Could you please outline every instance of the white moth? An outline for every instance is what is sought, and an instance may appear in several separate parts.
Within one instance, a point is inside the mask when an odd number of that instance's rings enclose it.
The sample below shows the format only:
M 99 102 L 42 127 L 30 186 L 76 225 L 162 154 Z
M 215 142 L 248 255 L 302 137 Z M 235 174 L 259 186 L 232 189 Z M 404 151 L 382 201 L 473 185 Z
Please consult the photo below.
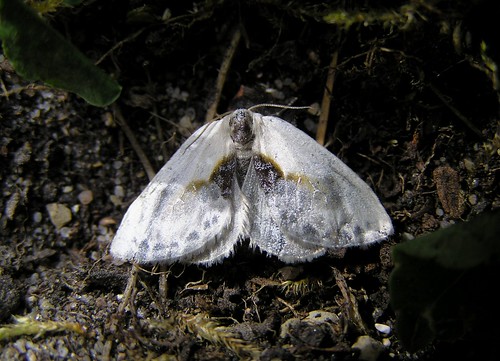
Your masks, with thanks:
M 266 116 L 240 108 L 219 121 L 204 125 L 187 140 L 164 166 L 129 208 L 123 219 L 111 246 L 111 253 L 115 258 L 141 264 L 183 262 L 210 265 L 231 255 L 240 240 L 249 239 L 250 245 L 289 263 L 308 261 L 325 253 L 327 249 L 366 245 L 384 239 L 394 232 L 391 220 L 371 188 L 340 160 L 306 134 L 278 117 Z

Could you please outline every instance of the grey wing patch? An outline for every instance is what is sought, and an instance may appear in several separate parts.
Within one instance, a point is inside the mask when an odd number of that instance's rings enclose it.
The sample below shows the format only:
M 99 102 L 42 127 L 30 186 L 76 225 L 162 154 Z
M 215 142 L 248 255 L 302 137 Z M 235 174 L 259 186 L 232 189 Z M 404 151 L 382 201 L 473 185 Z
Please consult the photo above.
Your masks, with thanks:
M 130 207 L 126 214 L 111 246 L 111 254 L 120 259 L 133 260 L 138 263 L 152 263 L 191 262 L 202 254 L 202 262 L 209 264 L 218 260 L 212 257 L 225 257 L 230 253 L 242 231 L 242 216 L 234 197 L 234 191 L 238 192 L 234 171 L 236 162 L 235 157 L 227 157 L 219 162 L 212 172 L 209 180 L 196 180 L 185 186 L 175 183 L 165 183 L 153 180 Z M 219 249 L 212 255 L 206 250 Z
M 232 184 L 232 195 L 231 199 L 233 212 L 232 226 L 228 228 L 226 233 L 221 237 L 216 237 L 215 241 L 210 247 L 206 247 L 203 252 L 191 257 L 190 262 L 208 265 L 219 262 L 233 253 L 235 245 L 241 240 L 248 237 L 249 221 L 248 202 L 242 193 L 238 184 L 235 180 Z
M 214 241 L 209 247 L 205 247 L 201 253 L 190 256 L 189 262 L 209 265 L 216 263 L 232 254 L 238 241 L 247 236 L 248 232 L 248 203 L 242 193 L 238 183 L 236 174 L 237 168 L 237 161 L 235 156 L 223 159 L 214 170 L 208 182 L 202 186 L 208 186 L 211 184 L 216 184 L 220 190 L 222 197 L 231 203 L 232 217 L 231 225 L 225 229 L 225 233 L 215 237 Z
M 292 231 L 290 225 L 296 222 L 298 215 L 302 213 L 304 203 L 300 200 L 301 192 L 297 192 L 297 187 L 289 188 L 297 183 L 287 181 L 279 167 L 266 157 L 259 155 L 253 157 L 248 173 L 243 186 L 243 192 L 248 199 L 251 217 L 250 230 L 250 241 L 252 246 L 256 246 L 267 253 L 278 257 L 281 261 L 292 262 L 310 260 L 321 255 L 326 251 L 323 247 L 306 242 Z M 286 207 L 282 204 L 286 200 Z
M 250 235 L 252 244 L 271 254 L 278 256 L 282 260 L 288 262 L 309 260 L 323 254 L 326 249 L 368 244 L 386 237 L 388 231 L 381 228 L 383 224 L 378 217 L 372 217 L 366 213 L 380 209 L 385 213 L 377 198 L 370 190 L 364 194 L 346 194 L 345 189 L 357 191 L 346 179 L 333 173 L 331 177 L 320 179 L 312 179 L 304 175 L 294 174 L 285 175 L 278 165 L 266 156 L 254 156 L 242 190 L 249 200 L 252 219 Z

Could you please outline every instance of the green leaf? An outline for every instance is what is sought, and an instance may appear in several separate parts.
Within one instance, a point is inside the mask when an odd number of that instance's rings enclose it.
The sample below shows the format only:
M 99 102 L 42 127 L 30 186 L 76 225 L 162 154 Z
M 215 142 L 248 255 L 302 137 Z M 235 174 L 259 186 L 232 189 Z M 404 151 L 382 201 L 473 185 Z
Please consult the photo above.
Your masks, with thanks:
M 484 214 L 469 222 L 455 225 L 398 245 L 393 248 L 393 256 L 395 267 L 391 275 L 389 285 L 392 306 L 396 313 L 396 327 L 400 340 L 407 350 L 412 352 L 421 349 L 435 339 L 453 341 L 460 337 L 485 334 L 490 339 L 495 332 L 491 326 L 495 327 L 500 320 L 493 292 L 498 284 L 500 261 L 500 211 L 489 214 Z
M 40 80 L 54 87 L 61 88 L 76 93 L 92 105 L 101 106 L 109 105 L 119 97 L 121 90 L 120 85 L 95 65 L 57 32 L 47 25 L 44 20 L 28 7 L 18 0 L 0 0 L 0 35 L 3 45 L 4 52 L 18 74 L 30 80 Z

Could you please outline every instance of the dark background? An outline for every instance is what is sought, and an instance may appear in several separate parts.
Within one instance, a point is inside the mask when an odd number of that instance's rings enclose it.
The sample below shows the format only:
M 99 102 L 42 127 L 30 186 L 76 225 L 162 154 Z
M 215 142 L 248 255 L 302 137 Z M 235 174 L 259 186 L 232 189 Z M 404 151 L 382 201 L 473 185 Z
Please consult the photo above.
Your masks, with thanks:
M 339 52 L 327 131 L 327 147 L 353 169 L 375 190 L 394 221 L 395 236 L 366 250 L 352 249 L 289 268 L 280 262 L 241 245 L 234 256 L 211 268 L 177 265 L 167 268 L 167 288 L 157 275 L 140 271 L 131 299 L 123 312 L 119 311 L 131 266 L 114 264 L 107 252 L 118 223 L 129 205 L 149 181 L 142 165 L 114 116 L 114 109 L 92 107 L 76 96 L 19 78 L 4 60 L 1 75 L 0 181 L 2 185 L 0 229 L 0 323 L 11 323 L 10 315 L 29 315 L 37 320 L 79 323 L 84 334 L 65 331 L 0 341 L 2 359 L 24 359 L 33 353 L 40 359 L 167 359 L 174 354 L 179 359 L 211 360 L 237 358 L 235 351 L 261 350 L 261 359 L 357 359 L 359 355 L 351 346 L 361 334 L 386 343 L 379 359 L 469 359 L 490 354 L 491 344 L 471 342 L 467 335 L 455 342 L 437 341 L 412 356 L 403 349 L 394 330 L 395 317 L 389 303 L 388 280 L 391 269 L 390 246 L 498 207 L 499 132 L 498 119 L 498 74 L 490 67 L 498 61 L 498 2 L 494 1 L 256 1 L 89 1 L 72 8 L 60 7 L 44 16 L 50 24 L 94 62 L 107 54 L 98 65 L 124 86 L 116 104 L 157 171 L 193 130 L 203 124 L 207 107 L 213 99 L 215 80 L 234 31 L 239 28 L 243 34 L 226 79 L 218 109 L 220 114 L 237 106 L 269 102 L 298 105 L 321 104 L 332 53 Z M 445 185 L 460 198 L 447 207 L 436 188 L 435 169 L 446 165 L 458 174 L 458 180 Z M 318 117 L 305 111 L 285 111 L 279 115 L 313 136 Z M 72 211 L 72 220 L 59 229 L 52 224 L 45 205 L 52 203 L 64 205 Z M 325 22 L 325 15 L 341 11 L 365 17 L 350 26 Z M 313 323 L 302 320 L 314 309 L 338 314 L 338 322 Z M 332 268 L 338 269 L 357 305 L 345 297 Z M 386 336 L 375 330 L 374 323 L 390 325 L 393 331 Z M 229 327 L 232 336 L 221 339 L 215 324 Z M 78 195 L 89 189 L 92 193 L 91 203 L 82 202 Z M 353 308 L 359 312 L 362 322 L 355 321 Z M 161 20 L 168 8 L 171 16 Z M 205 326 L 205 335 L 195 326 Z M 290 327 L 289 319 L 299 320 Z

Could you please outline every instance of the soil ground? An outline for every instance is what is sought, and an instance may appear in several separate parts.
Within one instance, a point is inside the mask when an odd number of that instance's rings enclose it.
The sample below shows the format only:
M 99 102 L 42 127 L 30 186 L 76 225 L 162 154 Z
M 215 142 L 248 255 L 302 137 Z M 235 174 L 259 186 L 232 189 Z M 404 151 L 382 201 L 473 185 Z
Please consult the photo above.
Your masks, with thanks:
M 1 77 L 0 179 L 2 190 L 0 201 L 0 323 L 13 324 L 13 314 L 44 322 L 47 329 L 0 341 L 0 357 L 6 360 L 93 359 L 210 360 L 243 358 L 345 360 L 369 358 L 353 346 L 360 336 L 367 336 L 380 350 L 379 360 L 473 359 L 478 348 L 464 339 L 449 343 L 438 340 L 416 354 L 407 353 L 398 339 L 388 293 L 388 279 L 392 269 L 391 246 L 499 207 L 498 182 L 500 135 L 498 119 L 497 73 L 491 67 L 497 58 L 492 15 L 498 8 L 494 1 L 451 1 L 367 2 L 363 8 L 348 8 L 336 2 L 227 1 L 183 2 L 168 6 L 160 1 L 90 1 L 73 8 L 60 8 L 47 16 L 49 23 L 94 61 L 103 57 L 99 65 L 124 87 L 114 107 L 94 108 L 73 94 L 22 79 L 3 62 Z M 132 272 L 130 264 L 118 264 L 108 255 L 110 242 L 128 206 L 149 181 L 145 171 L 115 115 L 118 108 L 156 171 L 203 121 L 213 98 L 217 75 L 236 28 L 243 34 L 225 79 L 218 112 L 261 103 L 321 105 L 332 56 L 337 52 L 335 81 L 331 90 L 326 145 L 376 191 L 394 222 L 395 235 L 372 247 L 328 254 L 309 263 L 288 265 L 240 244 L 234 256 L 210 268 L 181 264 Z M 289 109 L 278 114 L 314 137 L 318 115 Z M 341 10 L 365 16 L 349 26 L 325 22 L 323 15 Z M 56 227 L 46 207 L 53 203 L 63 215 L 69 210 L 72 218 Z M 389 334 L 381 333 L 374 324 L 390 326 Z M 125 291 L 133 274 L 133 287 Z M 481 42 L 489 47 L 481 53 Z

